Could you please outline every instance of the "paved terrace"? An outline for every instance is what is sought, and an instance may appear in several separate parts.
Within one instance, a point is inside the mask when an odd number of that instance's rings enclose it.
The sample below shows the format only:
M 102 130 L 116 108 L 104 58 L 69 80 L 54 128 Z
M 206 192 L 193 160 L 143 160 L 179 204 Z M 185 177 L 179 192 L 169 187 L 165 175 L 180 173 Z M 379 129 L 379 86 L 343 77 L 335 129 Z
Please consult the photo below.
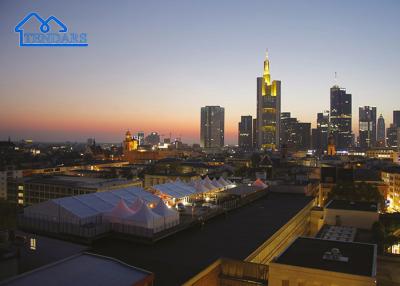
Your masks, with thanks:
M 301 195 L 277 193 L 270 193 L 269 195 L 241 208 L 228 213 L 227 216 L 223 215 L 206 222 L 203 228 L 199 226 L 180 232 L 153 245 L 144 245 L 125 241 L 106 239 L 98 241 L 94 246 L 93 252 L 119 259 L 136 267 L 142 268 L 155 273 L 155 285 L 180 285 L 199 272 L 220 257 L 225 257 L 243 260 L 309 203 L 312 198 Z

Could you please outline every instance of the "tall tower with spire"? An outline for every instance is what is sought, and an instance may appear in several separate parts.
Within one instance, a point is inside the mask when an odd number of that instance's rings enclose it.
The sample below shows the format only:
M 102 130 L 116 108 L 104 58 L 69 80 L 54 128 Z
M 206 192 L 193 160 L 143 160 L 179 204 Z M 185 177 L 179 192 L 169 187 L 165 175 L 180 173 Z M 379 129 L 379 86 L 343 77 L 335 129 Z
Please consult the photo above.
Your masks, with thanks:
M 270 69 L 270 64 L 268 54 L 267 50 L 264 62 L 264 68 L 263 77 L 257 77 L 257 128 L 258 132 L 257 141 L 257 147 L 266 150 L 275 150 L 279 149 L 279 144 L 281 104 L 281 82 L 277 80 L 271 82 Z

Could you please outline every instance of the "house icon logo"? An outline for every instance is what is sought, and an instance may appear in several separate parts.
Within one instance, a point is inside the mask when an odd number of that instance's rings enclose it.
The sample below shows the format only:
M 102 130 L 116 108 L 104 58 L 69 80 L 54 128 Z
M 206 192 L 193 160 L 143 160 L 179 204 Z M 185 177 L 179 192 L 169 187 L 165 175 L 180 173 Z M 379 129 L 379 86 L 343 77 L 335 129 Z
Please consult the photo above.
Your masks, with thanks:
M 46 19 L 41 18 L 38 13 L 33 12 L 24 17 L 17 25 L 14 32 L 19 33 L 19 45 L 22 47 L 43 46 L 50 47 L 81 47 L 88 46 L 87 37 L 87 33 L 69 33 L 67 27 L 64 23 L 54 16 L 51 16 Z M 33 29 L 33 32 L 29 31 Z

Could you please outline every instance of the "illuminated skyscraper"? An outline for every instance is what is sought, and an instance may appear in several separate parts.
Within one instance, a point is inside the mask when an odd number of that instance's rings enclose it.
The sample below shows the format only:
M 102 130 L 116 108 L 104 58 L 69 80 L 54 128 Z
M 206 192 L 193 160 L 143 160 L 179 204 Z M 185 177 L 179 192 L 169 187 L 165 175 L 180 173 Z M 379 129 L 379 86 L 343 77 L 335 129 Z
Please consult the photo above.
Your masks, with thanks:
M 252 149 L 253 145 L 253 128 L 252 126 L 253 120 L 252 116 L 248 115 L 249 116 L 241 116 L 241 122 L 239 122 L 238 127 L 238 145 L 241 149 L 245 150 L 249 150 Z
M 224 146 L 224 108 L 219 106 L 206 106 L 201 108 L 201 116 L 200 137 L 200 141 L 201 147 L 206 148 L 218 148 Z
M 264 72 L 263 77 L 257 77 L 257 124 L 258 130 L 257 147 L 266 150 L 274 150 L 279 149 L 280 135 L 281 99 L 281 82 L 276 80 L 271 82 L 268 54 L 266 54 L 266 58 L 264 62 Z
M 367 148 L 374 147 L 376 144 L 376 107 L 365 106 L 359 108 L 359 143 L 361 148 Z
M 386 146 L 386 142 L 385 125 L 385 121 L 382 115 L 383 114 L 381 114 L 378 119 L 377 124 L 377 142 L 380 147 L 384 147 Z
M 337 151 L 338 150 L 348 150 L 352 145 L 352 101 L 351 94 L 346 93 L 346 89 L 340 87 L 336 85 L 330 89 L 330 127 L 332 136 L 333 136 Z

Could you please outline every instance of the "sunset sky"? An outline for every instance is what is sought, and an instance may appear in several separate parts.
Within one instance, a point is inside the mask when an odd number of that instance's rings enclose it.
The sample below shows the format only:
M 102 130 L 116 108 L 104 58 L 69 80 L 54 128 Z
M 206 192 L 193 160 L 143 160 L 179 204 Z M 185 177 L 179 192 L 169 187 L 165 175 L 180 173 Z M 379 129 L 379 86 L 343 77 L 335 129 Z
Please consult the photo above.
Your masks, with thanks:
M 31 138 L 36 141 L 83 141 L 92 136 L 99 142 L 121 142 L 126 128 L 133 133 L 142 130 L 146 133 L 153 131 L 182 138 L 187 143 L 199 142 L 200 107 L 207 105 L 219 105 L 225 107 L 225 129 L 226 143 L 237 144 L 237 125 L 241 115 L 256 115 L 256 77 L 262 75 L 265 50 L 269 50 L 272 79 L 282 80 L 282 111 L 289 111 L 300 120 L 315 125 L 316 113 L 329 109 L 329 88 L 335 83 L 334 72 L 338 74 L 337 83 L 353 95 L 353 131 L 358 132 L 358 107 L 362 105 L 374 105 L 385 118 L 387 126 L 392 122 L 392 109 L 400 109 L 399 69 L 400 65 L 400 1 L 218 1 L 30 1 L 0 0 L 0 140 Z M 87 32 L 89 47 L 19 47 L 15 27 L 29 12 L 36 12 L 46 18 L 52 14 L 65 23 L 71 32 Z

